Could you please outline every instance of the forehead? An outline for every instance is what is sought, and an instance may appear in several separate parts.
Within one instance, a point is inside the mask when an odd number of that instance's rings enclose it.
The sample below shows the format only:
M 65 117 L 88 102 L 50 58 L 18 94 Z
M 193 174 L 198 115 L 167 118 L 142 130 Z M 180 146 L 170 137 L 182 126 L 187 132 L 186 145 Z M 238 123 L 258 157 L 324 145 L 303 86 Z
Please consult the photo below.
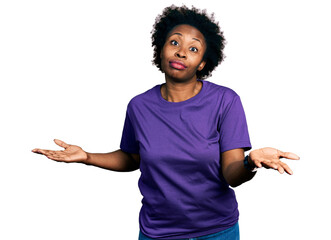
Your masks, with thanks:
M 188 36 L 192 38 L 196 38 L 202 41 L 205 41 L 205 39 L 202 33 L 196 28 L 190 25 L 186 24 L 181 24 L 176 26 L 169 32 L 167 38 L 175 33 L 179 33 L 183 35 Z

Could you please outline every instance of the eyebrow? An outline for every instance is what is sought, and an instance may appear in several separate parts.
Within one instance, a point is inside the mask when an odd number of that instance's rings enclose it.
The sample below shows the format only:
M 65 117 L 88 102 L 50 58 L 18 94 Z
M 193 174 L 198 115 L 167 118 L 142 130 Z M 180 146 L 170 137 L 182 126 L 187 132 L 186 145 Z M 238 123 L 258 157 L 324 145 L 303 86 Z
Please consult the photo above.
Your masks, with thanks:
M 169 36 L 169 37 L 173 35 L 175 35 L 184 36 L 180 33 L 173 33 L 173 34 Z M 197 41 L 200 42 L 201 46 L 202 44 L 200 40 L 196 38 L 192 38 L 192 39 Z

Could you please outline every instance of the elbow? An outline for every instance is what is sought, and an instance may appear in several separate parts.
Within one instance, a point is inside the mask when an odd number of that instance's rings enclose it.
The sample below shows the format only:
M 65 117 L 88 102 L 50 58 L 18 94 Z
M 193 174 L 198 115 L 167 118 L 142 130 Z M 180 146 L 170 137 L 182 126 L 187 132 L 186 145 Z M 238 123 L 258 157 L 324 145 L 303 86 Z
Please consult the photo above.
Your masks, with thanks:
M 241 183 L 235 176 L 232 175 L 234 174 L 229 174 L 232 172 L 227 171 L 223 171 L 223 176 L 228 185 L 233 188 L 237 187 L 242 184 Z
M 224 177 L 229 186 L 232 186 L 230 187 L 235 188 L 243 184 L 244 183 L 249 181 L 254 177 L 255 173 L 252 176 L 248 177 L 234 178 L 230 178 Z
M 232 188 L 235 188 L 241 185 L 242 183 L 243 182 L 227 180 L 228 185 Z
M 229 183 L 229 185 L 231 188 L 235 188 L 239 186 L 241 184 L 237 184 Z

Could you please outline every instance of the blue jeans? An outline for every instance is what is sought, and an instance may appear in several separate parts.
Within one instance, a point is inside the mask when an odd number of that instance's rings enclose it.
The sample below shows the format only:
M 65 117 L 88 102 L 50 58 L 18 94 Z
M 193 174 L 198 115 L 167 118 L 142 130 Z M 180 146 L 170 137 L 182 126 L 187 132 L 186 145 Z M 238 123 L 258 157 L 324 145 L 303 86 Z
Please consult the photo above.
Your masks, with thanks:
M 239 226 L 238 221 L 235 225 L 227 229 L 216 233 L 198 237 L 194 238 L 178 239 L 179 240 L 238 240 L 240 239 L 239 232 Z M 140 231 L 139 236 L 139 240 L 158 240 L 156 239 L 150 238 L 146 236 Z

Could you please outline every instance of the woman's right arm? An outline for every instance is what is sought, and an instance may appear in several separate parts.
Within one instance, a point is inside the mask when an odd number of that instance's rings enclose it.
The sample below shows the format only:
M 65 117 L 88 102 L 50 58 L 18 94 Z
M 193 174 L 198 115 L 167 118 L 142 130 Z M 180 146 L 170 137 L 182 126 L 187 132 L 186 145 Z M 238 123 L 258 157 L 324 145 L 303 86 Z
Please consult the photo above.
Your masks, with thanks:
M 32 150 L 32 152 L 45 155 L 48 158 L 56 161 L 69 163 L 72 162 L 76 162 L 83 163 L 87 165 L 91 165 L 102 168 L 114 171 L 124 172 L 133 171 L 139 169 L 140 158 L 139 154 L 133 154 L 124 152 L 120 150 L 108 153 L 91 153 L 85 152 L 81 147 L 74 145 L 70 145 L 60 140 L 56 139 L 55 138 L 54 142 L 65 149 L 61 151 L 57 151 L 41 149 L 37 148 Z
M 119 150 L 113 152 L 107 153 L 87 153 L 87 159 L 82 163 L 95 166 L 114 171 L 124 172 L 133 171 L 139 169 L 140 158 L 139 154 L 132 154 L 124 152 L 123 151 L 119 149 Z

